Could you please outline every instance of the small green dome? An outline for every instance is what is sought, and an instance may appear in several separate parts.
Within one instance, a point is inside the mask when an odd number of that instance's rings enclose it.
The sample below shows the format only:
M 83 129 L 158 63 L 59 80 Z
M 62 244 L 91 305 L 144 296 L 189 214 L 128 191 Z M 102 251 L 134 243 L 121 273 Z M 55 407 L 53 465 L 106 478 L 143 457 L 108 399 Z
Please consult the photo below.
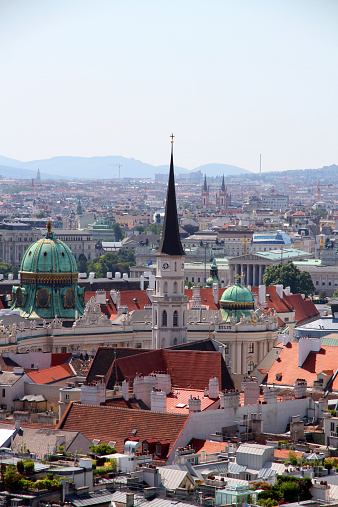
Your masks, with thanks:
M 238 282 L 232 286 L 227 288 L 223 293 L 221 298 L 221 302 L 238 303 L 254 303 L 254 299 L 252 294 L 250 290 L 243 286 Z
M 254 308 L 254 299 L 251 291 L 238 282 L 233 285 L 225 290 L 222 295 L 220 302 L 222 319 L 225 321 L 230 321 L 234 316 L 236 320 L 239 323 L 241 316 L 250 316 L 252 311 Z

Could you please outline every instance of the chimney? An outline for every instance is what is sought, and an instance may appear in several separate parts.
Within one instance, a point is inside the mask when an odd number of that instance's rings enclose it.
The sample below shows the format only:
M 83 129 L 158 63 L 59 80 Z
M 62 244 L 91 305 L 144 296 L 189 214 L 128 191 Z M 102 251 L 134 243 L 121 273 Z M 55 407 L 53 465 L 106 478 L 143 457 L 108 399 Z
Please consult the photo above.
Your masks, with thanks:
M 244 404 L 245 406 L 250 405 L 256 405 L 258 402 L 260 391 L 260 387 L 258 383 L 256 382 L 245 382 L 244 387 Z
M 171 379 L 170 374 L 161 373 L 157 373 L 156 376 L 156 387 L 158 390 L 162 390 L 166 395 L 169 395 L 171 391 Z
M 142 290 L 143 292 L 144 288 L 144 277 L 145 276 L 141 275 L 140 280 L 140 290 Z
M 283 286 L 282 284 L 279 284 L 275 285 L 277 295 L 281 298 L 279 299 L 283 299 Z
M 272 404 L 277 403 L 277 388 L 273 388 L 265 387 L 263 392 L 264 396 L 264 402 L 266 402 L 268 404 Z
M 212 284 L 212 293 L 215 306 L 216 305 L 218 305 L 219 301 L 219 286 L 216 282 Z
M 126 507 L 133 507 L 134 505 L 134 494 L 132 493 L 126 493 Z
M 219 396 L 219 381 L 217 377 L 213 377 L 215 378 L 210 378 L 209 383 L 209 398 L 212 399 L 217 399 Z
M 200 412 L 201 410 L 201 401 L 199 397 L 194 397 L 190 396 L 188 404 L 189 412 L 189 413 L 196 412 Z
M 259 285 L 258 297 L 258 301 L 261 305 L 264 304 L 264 303 L 266 299 L 266 286 L 264 285 Z
M 239 406 L 240 398 L 240 394 L 238 390 L 234 389 L 226 391 L 220 393 L 220 409 L 238 408 Z
M 166 394 L 162 391 L 157 390 L 154 388 L 151 393 L 151 411 L 161 412 L 164 413 L 166 412 L 167 400 Z
M 125 401 L 129 401 L 129 381 L 124 380 L 122 383 L 122 397 L 123 397 Z
M 106 387 L 104 382 L 94 382 L 89 385 L 81 385 L 81 404 L 92 405 L 99 405 L 105 403 L 106 399 Z
M 294 384 L 294 395 L 295 399 L 299 399 L 307 397 L 306 396 L 307 387 L 307 383 L 305 379 L 296 379 L 295 383 Z

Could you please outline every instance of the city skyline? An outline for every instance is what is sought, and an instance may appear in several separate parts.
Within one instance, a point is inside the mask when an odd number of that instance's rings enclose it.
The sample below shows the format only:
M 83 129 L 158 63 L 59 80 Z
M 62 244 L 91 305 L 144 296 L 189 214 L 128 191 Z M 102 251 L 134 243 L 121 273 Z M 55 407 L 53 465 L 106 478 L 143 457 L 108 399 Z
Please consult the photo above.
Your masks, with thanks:
M 97 156 L 112 155 L 135 158 L 154 165 L 166 165 L 170 132 L 175 132 L 176 164 L 191 169 L 209 163 L 231 164 L 255 172 L 259 172 L 259 154 L 262 153 L 262 171 L 315 168 L 337 163 L 337 105 L 335 85 L 337 81 L 337 5 L 333 1 L 257 2 L 214 1 L 207 6 L 200 1 L 172 2 L 169 9 L 163 2 L 93 2 L 37 1 L 33 3 L 4 0 L 0 7 L 0 53 L 3 64 L 0 92 L 3 98 L 0 155 L 24 161 L 64 156 Z

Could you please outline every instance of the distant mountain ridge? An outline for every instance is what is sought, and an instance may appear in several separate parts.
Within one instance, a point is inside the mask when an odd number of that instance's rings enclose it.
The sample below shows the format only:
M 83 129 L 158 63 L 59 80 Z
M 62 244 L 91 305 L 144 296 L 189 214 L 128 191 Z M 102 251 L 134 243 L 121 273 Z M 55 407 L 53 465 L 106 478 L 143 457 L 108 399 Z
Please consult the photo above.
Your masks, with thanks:
M 155 174 L 168 172 L 169 165 L 154 166 L 135 159 L 118 156 L 82 157 L 59 156 L 48 159 L 24 162 L 0 156 L 0 175 L 4 177 L 21 178 L 32 178 L 36 177 L 37 169 L 40 169 L 41 179 L 71 179 L 75 178 L 96 179 L 114 179 L 119 177 L 119 163 L 120 165 L 120 176 L 130 178 L 155 178 Z M 191 171 L 183 167 L 175 166 L 175 174 L 188 174 L 199 170 L 209 176 L 251 174 L 250 171 L 231 165 L 221 164 L 209 164 L 199 167 Z

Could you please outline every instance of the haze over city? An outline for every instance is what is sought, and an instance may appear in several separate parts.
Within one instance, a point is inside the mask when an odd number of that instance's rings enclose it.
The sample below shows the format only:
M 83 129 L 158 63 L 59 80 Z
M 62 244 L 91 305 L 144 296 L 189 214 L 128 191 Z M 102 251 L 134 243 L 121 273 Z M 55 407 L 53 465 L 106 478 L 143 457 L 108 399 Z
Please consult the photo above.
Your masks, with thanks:
M 158 165 L 168 164 L 169 135 L 172 131 L 176 134 L 175 157 L 177 165 L 190 169 L 209 163 L 231 164 L 255 172 L 259 171 L 259 156 L 262 152 L 262 171 L 314 168 L 337 163 L 337 32 L 338 5 L 333 0 L 280 2 L 258 1 L 169 2 L 63 1 L 53 2 L 49 0 L 31 2 L 2 0 L 0 6 L 0 56 L 2 63 L 0 90 L 2 98 L 0 134 L 1 138 L 0 155 L 24 161 L 68 155 L 85 157 L 109 155 L 133 157 L 149 164 Z

